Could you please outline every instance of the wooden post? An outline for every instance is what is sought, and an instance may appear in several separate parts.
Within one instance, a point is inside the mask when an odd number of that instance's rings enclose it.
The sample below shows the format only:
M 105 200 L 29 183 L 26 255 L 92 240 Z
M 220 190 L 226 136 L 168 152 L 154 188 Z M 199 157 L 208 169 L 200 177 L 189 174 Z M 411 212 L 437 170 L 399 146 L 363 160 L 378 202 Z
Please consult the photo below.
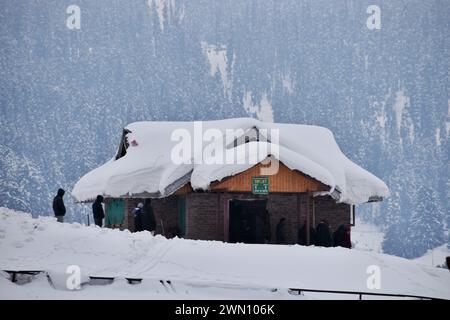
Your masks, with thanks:
M 221 226 L 219 225 L 220 219 L 221 210 L 222 206 L 222 198 L 221 193 L 218 193 L 217 196 L 216 216 L 216 232 L 215 239 L 220 241 L 220 228 Z
M 315 203 L 313 195 L 312 197 L 312 227 L 314 228 L 316 225 L 316 221 L 315 217 L 316 219 L 315 212 Z
M 298 193 L 296 195 L 297 204 L 296 209 L 298 223 L 297 234 L 298 232 L 302 226 L 301 212 L 301 208 L 300 204 L 301 200 L 301 195 L 302 194 Z M 300 240 L 299 238 L 298 240 Z
M 228 193 L 225 193 L 222 199 L 223 199 L 223 215 L 224 235 L 224 240 L 225 242 L 229 242 L 229 200 Z
M 306 245 L 309 246 L 310 244 L 310 217 L 309 213 L 310 201 L 310 196 L 311 196 L 310 192 L 307 192 L 306 195 L 307 199 L 306 197 Z
M 188 192 L 185 196 L 185 224 L 184 229 L 184 238 L 189 239 L 190 234 L 189 233 L 189 199 L 191 194 L 189 193 Z

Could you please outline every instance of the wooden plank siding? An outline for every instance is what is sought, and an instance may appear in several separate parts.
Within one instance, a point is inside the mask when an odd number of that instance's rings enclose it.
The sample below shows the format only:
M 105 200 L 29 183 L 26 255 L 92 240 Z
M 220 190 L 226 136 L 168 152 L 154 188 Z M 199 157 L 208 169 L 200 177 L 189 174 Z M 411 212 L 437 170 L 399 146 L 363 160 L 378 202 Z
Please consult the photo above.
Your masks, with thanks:
M 269 192 L 272 193 L 276 192 L 283 193 L 299 193 L 321 191 L 329 191 L 330 187 L 323 184 L 315 179 L 304 174 L 299 171 L 290 169 L 281 162 L 279 162 L 279 169 L 277 173 L 269 176 Z M 210 191 L 241 192 L 252 192 L 252 177 L 261 176 L 260 170 L 263 164 L 259 163 L 245 171 L 233 176 L 228 177 L 218 182 L 213 182 L 210 187 Z
M 187 183 L 175 191 L 174 195 L 185 195 L 189 193 L 193 192 L 193 190 L 190 183 Z

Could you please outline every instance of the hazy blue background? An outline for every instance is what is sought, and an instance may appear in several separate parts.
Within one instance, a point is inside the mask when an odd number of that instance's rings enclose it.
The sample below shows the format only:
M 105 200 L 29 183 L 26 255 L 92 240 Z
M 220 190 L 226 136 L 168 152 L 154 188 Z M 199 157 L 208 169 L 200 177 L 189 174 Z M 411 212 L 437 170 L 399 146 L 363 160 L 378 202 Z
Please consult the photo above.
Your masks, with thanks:
M 283 122 L 323 125 L 331 129 L 344 152 L 353 160 L 385 180 L 391 189 L 392 197 L 381 205 L 360 207 L 358 212 L 387 231 L 384 251 L 408 257 L 421 255 L 426 249 L 447 241 L 450 212 L 450 87 L 450 1 L 423 1 L 401 0 L 390 1 L 208 0 L 96 0 L 0 1 L 0 205 L 44 215 L 51 214 L 51 200 L 59 186 L 70 191 L 75 182 L 84 174 L 112 157 L 117 148 L 123 125 L 138 120 L 204 120 L 249 116 Z M 366 28 L 367 8 L 372 3 L 381 7 L 381 31 Z M 68 30 L 66 7 L 76 3 L 81 9 L 81 30 Z M 67 196 L 70 220 L 84 220 L 84 211 Z

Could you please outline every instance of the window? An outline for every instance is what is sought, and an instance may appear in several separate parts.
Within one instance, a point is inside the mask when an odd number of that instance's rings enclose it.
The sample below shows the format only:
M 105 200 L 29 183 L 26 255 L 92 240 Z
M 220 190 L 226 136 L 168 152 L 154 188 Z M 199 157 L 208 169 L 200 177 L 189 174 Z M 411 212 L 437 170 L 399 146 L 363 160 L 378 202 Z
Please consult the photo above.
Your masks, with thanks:
M 130 133 L 131 133 L 131 131 L 125 128 L 123 130 L 122 136 L 117 154 L 115 158 L 117 160 L 121 158 L 126 155 L 126 151 L 129 145 L 128 141 L 127 140 L 127 134 Z

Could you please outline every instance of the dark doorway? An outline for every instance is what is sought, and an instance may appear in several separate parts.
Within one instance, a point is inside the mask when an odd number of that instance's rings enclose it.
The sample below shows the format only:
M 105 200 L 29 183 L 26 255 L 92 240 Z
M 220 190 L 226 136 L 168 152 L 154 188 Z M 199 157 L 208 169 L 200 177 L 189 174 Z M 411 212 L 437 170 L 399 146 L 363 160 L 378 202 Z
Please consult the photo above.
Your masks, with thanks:
M 270 241 L 271 232 L 269 214 L 266 208 L 267 203 L 267 199 L 263 200 L 231 200 L 229 210 L 229 241 L 232 243 L 240 242 L 247 243 L 265 243 Z

